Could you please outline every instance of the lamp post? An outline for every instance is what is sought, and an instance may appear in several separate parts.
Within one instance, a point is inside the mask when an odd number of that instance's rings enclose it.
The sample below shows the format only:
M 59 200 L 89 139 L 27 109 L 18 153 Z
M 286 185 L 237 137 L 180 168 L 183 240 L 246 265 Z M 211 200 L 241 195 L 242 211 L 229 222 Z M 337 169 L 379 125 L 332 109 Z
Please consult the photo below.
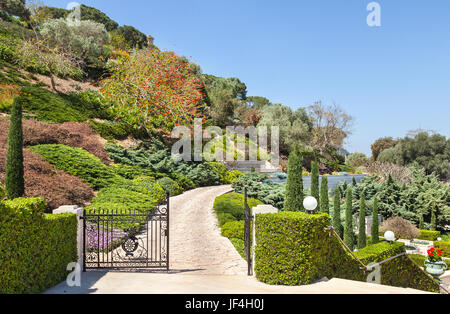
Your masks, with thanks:
M 314 212 L 318 205 L 318 201 L 314 197 L 310 196 L 304 199 L 303 205 L 305 209 L 306 209 L 309 214 L 314 214 Z
M 390 231 L 386 231 L 384 235 L 384 237 L 386 240 L 387 241 L 391 244 L 395 241 L 395 236 L 394 232 Z

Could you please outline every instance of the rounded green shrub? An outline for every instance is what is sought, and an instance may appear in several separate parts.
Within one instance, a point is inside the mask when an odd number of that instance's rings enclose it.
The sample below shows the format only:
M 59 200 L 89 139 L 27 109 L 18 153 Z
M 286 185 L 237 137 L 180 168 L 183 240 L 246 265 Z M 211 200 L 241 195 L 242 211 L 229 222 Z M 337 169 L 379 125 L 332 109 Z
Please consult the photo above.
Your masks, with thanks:
M 164 190 L 169 192 L 171 196 L 175 196 L 181 194 L 183 191 L 183 189 L 173 180 L 167 177 L 165 177 L 158 180 L 157 179 L 157 184 L 159 184 Z

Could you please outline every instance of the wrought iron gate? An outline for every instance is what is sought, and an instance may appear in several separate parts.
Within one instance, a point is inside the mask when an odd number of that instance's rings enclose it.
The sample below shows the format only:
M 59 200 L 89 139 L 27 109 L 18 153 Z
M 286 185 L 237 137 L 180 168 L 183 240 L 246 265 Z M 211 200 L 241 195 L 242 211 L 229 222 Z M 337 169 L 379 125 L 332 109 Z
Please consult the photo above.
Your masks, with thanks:
M 248 276 L 252 276 L 253 274 L 252 263 L 252 234 L 251 229 L 253 216 L 252 216 L 250 207 L 248 206 L 247 197 L 247 188 L 245 188 L 244 193 L 244 209 L 245 213 L 244 220 L 244 251 L 245 253 L 248 266 Z
M 123 268 L 127 269 L 140 268 L 164 269 L 169 270 L 169 193 L 167 193 L 164 201 L 153 209 L 143 210 L 106 210 L 84 211 L 83 220 L 84 251 L 83 264 L 83 270 L 92 269 Z

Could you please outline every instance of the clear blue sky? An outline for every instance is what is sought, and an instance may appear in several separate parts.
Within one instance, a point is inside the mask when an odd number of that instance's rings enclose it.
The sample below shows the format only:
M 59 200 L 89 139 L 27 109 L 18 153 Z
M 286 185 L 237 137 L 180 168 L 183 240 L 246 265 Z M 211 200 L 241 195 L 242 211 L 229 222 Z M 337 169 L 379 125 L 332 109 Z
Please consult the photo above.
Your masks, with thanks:
M 282 103 L 295 108 L 311 104 L 317 100 L 340 105 L 355 118 L 354 132 L 345 147 L 352 152 L 358 151 L 370 155 L 370 146 L 377 138 L 386 136 L 403 137 L 408 130 L 420 128 L 435 130 L 448 137 L 450 132 L 450 1 L 446 0 L 380 0 L 381 10 L 381 27 L 371 29 L 366 22 L 367 13 L 366 6 L 372 0 L 294 0 L 290 1 L 236 0 L 198 0 L 160 1 L 138 0 L 78 0 L 78 2 L 98 8 L 122 25 L 131 25 L 155 37 L 155 44 L 162 49 L 171 50 L 188 57 L 200 65 L 205 73 L 226 77 L 237 77 L 247 84 L 249 96 L 263 96 L 275 103 Z M 65 7 L 71 1 L 55 0 L 43 0 L 48 6 Z

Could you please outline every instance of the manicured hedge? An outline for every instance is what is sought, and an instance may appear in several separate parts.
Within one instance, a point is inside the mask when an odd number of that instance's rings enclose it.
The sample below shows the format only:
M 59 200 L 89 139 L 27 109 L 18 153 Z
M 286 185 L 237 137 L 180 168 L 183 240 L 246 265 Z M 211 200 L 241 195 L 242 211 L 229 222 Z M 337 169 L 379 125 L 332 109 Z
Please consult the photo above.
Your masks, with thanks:
M 0 293 L 14 294 L 33 293 L 39 293 L 65 280 L 68 274 L 66 270 L 68 263 L 77 262 L 77 219 L 75 214 L 43 215 L 46 205 L 42 198 L 32 199 L 24 199 L 20 198 L 13 201 L 1 202 L 0 207 L 0 246 L 1 250 L 0 267 Z
M 417 238 L 421 240 L 436 241 L 441 235 L 442 234 L 438 231 L 420 230 L 421 234 L 419 238 Z
M 450 242 L 446 241 L 438 241 L 434 242 L 435 249 L 442 250 L 443 252 L 443 256 L 449 258 L 450 258 Z
M 255 251 L 255 270 L 258 280 L 269 284 L 286 285 L 307 285 L 323 277 L 365 281 L 368 275 L 360 268 L 360 264 L 347 252 L 335 237 L 331 237 L 327 229 L 330 220 L 328 214 L 310 215 L 300 212 L 284 212 L 277 214 L 256 215 L 256 237 L 257 245 Z M 429 277 L 424 274 L 405 256 L 384 263 L 381 267 L 382 277 L 382 284 L 438 292 L 437 287 Z M 372 262 L 379 262 L 389 257 L 405 252 L 404 244 L 399 242 L 392 244 L 382 242 L 359 250 L 356 254 L 366 266 Z

